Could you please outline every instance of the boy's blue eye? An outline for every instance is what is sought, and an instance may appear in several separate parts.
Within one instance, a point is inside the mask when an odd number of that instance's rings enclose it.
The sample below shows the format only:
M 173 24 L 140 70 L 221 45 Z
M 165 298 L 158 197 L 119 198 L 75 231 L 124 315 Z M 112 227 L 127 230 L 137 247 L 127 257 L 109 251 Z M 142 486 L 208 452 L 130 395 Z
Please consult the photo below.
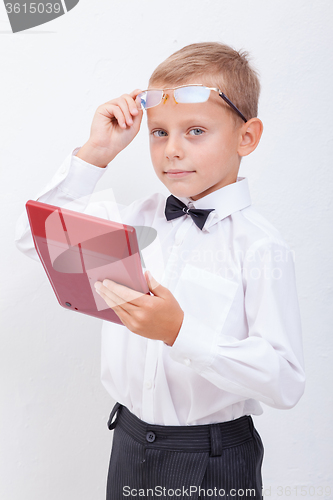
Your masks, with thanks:
M 156 130 L 151 133 L 156 137 L 166 137 L 167 135 L 167 133 L 163 130 Z
M 192 135 L 193 135 L 197 136 L 202 134 L 203 132 L 203 130 L 199 128 L 197 128 L 190 130 L 189 134 L 190 133 Z

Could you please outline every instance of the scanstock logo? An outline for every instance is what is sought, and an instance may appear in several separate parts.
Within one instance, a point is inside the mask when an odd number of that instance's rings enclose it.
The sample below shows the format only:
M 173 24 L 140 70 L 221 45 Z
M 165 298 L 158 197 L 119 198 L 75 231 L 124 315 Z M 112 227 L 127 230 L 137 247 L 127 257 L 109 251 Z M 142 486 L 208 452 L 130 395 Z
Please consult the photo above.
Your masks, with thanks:
M 4 0 L 4 2 L 11 26 L 13 33 L 19 32 L 37 26 L 47 23 L 73 9 L 79 2 L 79 0 L 40 0 L 32 1 L 24 0 L 12 1 Z

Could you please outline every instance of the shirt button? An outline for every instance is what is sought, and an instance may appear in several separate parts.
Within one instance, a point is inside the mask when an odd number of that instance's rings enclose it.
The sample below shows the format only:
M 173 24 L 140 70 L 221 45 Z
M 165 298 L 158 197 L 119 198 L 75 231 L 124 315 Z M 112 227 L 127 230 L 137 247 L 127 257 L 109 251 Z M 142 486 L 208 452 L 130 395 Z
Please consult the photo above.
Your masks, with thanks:
M 149 380 L 145 382 L 145 385 L 146 389 L 151 389 L 152 387 L 152 382 Z
M 187 366 L 189 366 L 191 364 L 191 360 L 189 358 L 185 358 L 184 360 L 184 364 Z
M 156 437 L 154 432 L 150 431 L 146 434 L 146 440 L 151 443 L 155 441 Z
M 62 173 L 62 174 L 66 172 L 66 167 L 62 167 L 60 172 Z

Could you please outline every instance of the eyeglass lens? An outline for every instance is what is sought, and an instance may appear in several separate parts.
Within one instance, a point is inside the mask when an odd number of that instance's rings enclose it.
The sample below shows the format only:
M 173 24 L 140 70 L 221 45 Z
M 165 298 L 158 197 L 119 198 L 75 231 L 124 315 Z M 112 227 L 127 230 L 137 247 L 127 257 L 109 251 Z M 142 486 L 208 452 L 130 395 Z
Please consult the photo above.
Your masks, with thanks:
M 206 87 L 200 86 L 190 86 L 178 88 L 174 90 L 174 97 L 177 103 L 199 103 L 207 101 L 209 97 L 210 93 L 210 89 Z
M 161 90 L 149 90 L 139 94 L 136 98 L 136 101 L 145 109 L 152 107 L 153 107 L 159 104 L 161 100 L 163 95 L 163 91 Z
M 209 97 L 210 93 L 210 89 L 206 87 L 200 86 L 188 86 L 174 89 L 174 98 L 177 103 L 199 103 L 207 101 Z M 141 104 L 144 109 L 147 109 L 156 106 L 161 102 L 163 96 L 164 90 L 148 90 L 141 93 L 137 96 L 136 101 Z

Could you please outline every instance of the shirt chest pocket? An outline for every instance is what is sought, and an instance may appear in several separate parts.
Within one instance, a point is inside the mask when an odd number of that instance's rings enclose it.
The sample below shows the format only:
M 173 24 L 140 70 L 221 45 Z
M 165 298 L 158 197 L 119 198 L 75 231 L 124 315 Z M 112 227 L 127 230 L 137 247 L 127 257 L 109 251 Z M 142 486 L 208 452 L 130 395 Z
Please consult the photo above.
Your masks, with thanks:
M 182 273 L 174 291 L 174 295 L 185 313 L 190 314 L 209 327 L 220 331 L 226 319 L 236 294 L 239 284 L 200 268 L 187 264 Z

